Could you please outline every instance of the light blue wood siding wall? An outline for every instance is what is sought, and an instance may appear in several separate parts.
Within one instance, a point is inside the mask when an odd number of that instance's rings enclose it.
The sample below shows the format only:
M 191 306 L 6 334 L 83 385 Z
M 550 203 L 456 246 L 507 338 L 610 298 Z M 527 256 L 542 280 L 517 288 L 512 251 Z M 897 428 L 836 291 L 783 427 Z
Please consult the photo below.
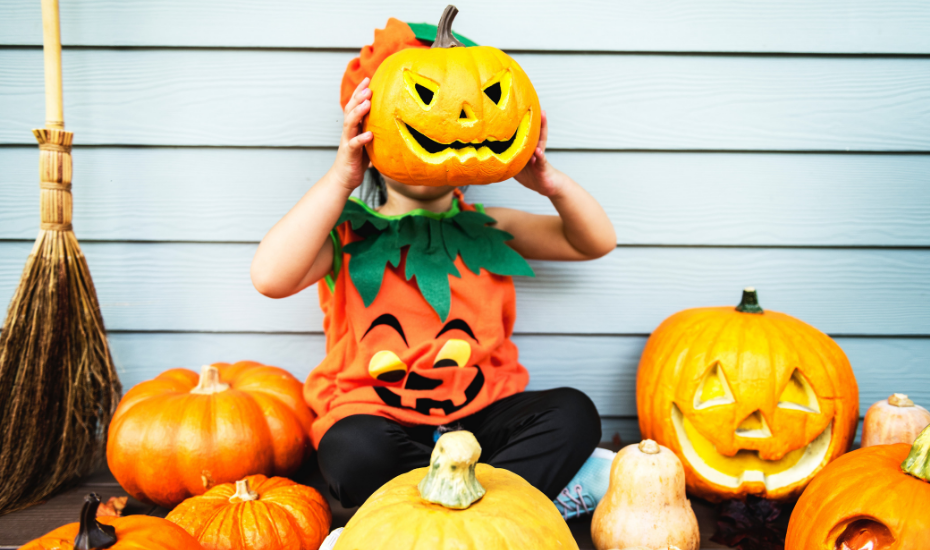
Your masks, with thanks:
M 474 40 L 509 50 L 529 74 L 551 119 L 551 161 L 585 186 L 602 202 L 618 230 L 618 250 L 601 260 L 580 264 L 535 263 L 538 279 L 518 282 L 517 341 L 534 390 L 570 384 L 590 394 L 604 418 L 605 437 L 636 438 L 635 378 L 637 361 L 648 334 L 662 319 L 683 308 L 735 303 L 744 285 L 758 286 L 765 307 L 793 314 L 834 336 L 850 358 L 859 381 L 862 409 L 894 391 L 906 391 L 926 407 L 930 402 L 930 3 L 923 0 L 646 1 L 487 1 L 460 1 L 456 29 Z M 91 265 L 116 361 L 126 388 L 169 367 L 251 358 L 287 368 L 303 379 L 325 353 L 315 288 L 280 302 L 261 297 L 250 285 L 247 268 L 261 235 L 330 167 L 339 135 L 338 84 L 346 64 L 391 15 L 407 21 L 435 21 L 445 1 L 169 0 L 61 0 L 66 121 L 75 136 L 75 229 Z M 40 11 L 34 0 L 0 0 L 0 304 L 8 303 L 38 228 L 37 153 L 30 130 L 44 121 Z M 551 213 L 552 205 L 512 181 L 469 191 L 469 200 Z

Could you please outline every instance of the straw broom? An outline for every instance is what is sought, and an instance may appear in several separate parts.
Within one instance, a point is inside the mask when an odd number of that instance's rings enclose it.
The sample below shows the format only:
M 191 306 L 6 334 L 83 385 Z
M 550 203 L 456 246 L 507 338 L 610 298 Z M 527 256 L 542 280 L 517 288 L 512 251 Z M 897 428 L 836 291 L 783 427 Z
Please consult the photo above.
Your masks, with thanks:
M 46 104 L 46 129 L 32 130 L 39 143 L 40 197 L 41 224 L 39 234 L 9 308 L 0 339 L 0 515 L 38 503 L 66 485 L 91 472 L 100 459 L 108 423 L 119 398 L 120 386 L 107 345 L 102 317 L 88 267 L 72 230 L 71 155 L 72 133 L 64 131 L 62 96 L 60 32 L 57 0 L 42 0 Z

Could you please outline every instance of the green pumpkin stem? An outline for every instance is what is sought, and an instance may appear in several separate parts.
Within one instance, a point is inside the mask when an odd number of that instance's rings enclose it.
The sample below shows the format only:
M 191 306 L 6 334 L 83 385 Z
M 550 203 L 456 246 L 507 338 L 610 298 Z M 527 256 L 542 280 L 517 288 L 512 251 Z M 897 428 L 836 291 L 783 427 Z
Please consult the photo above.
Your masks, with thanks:
M 905 472 L 921 480 L 930 482 L 930 426 L 927 426 L 918 436 L 914 443 L 908 456 L 901 466 Z
M 431 47 L 432 48 L 440 48 L 465 47 L 465 45 L 452 34 L 452 23 L 459 10 L 455 6 L 450 4 L 445 9 L 437 26 L 437 33 L 436 38 Z
M 759 314 L 764 312 L 759 304 L 757 291 L 752 287 L 748 287 L 743 290 L 741 302 L 735 309 L 740 312 L 746 313 Z
M 117 541 L 114 526 L 99 523 L 96 519 L 96 513 L 101 502 L 97 494 L 91 493 L 85 496 L 85 501 L 81 513 L 78 533 L 74 540 L 74 550 L 101 550 L 113 546 Z
M 473 434 L 467 431 L 456 431 L 443 434 L 436 443 L 431 456 L 429 470 L 418 486 L 421 497 L 425 500 L 452 509 L 465 509 L 482 497 L 486 491 L 477 480 L 475 472 L 476 465 L 481 453 L 481 448 Z

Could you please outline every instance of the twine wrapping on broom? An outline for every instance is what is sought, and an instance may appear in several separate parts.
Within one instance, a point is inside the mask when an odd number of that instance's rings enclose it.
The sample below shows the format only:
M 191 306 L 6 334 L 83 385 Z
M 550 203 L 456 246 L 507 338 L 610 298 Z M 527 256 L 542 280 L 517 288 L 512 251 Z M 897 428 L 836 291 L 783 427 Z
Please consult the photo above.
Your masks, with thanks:
M 42 0 L 46 75 L 46 129 L 33 130 L 40 148 L 40 230 L 9 308 L 0 336 L 0 480 L 0 515 L 40 502 L 93 470 L 101 457 L 107 425 L 119 399 L 120 386 L 107 345 L 103 321 L 88 267 L 72 229 L 71 150 L 73 134 L 64 130 L 61 96 L 60 43 L 57 0 Z

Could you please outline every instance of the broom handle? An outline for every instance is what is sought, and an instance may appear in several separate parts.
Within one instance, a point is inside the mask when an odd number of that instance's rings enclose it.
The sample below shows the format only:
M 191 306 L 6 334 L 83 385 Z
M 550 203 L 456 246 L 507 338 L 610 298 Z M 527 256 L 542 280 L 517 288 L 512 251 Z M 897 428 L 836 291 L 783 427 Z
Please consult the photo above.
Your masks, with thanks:
M 61 47 L 58 0 L 41 0 L 43 23 L 43 42 L 45 77 L 46 113 L 46 128 L 64 130 L 62 82 Z

